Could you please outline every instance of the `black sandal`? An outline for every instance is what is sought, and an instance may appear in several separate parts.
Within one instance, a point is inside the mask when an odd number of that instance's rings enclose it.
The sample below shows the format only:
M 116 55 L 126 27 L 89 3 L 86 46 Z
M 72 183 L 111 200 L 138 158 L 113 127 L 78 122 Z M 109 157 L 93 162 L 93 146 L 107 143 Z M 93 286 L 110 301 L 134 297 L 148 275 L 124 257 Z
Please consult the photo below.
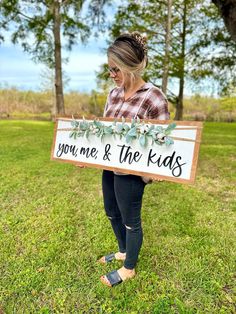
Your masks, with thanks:
M 101 261 L 101 259 L 99 259 L 99 262 L 103 264 L 109 263 L 110 262 L 115 259 L 115 253 L 112 253 L 105 256 L 105 262 Z
M 119 284 L 123 282 L 123 281 L 118 272 L 116 271 L 118 270 L 115 270 L 109 273 L 104 276 L 103 275 L 100 279 L 102 283 L 110 287 L 112 287 Z M 104 279 L 105 276 L 109 282 L 109 285 Z

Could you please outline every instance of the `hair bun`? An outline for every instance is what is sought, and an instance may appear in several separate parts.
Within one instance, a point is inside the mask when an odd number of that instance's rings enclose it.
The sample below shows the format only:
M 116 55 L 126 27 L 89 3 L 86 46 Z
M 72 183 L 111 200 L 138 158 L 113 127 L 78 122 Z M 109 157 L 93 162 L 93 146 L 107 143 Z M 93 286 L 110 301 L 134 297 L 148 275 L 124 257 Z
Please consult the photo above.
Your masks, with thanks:
M 146 34 L 140 34 L 140 33 L 136 31 L 131 33 L 131 37 L 137 41 L 142 48 L 145 54 L 147 53 L 147 38 Z

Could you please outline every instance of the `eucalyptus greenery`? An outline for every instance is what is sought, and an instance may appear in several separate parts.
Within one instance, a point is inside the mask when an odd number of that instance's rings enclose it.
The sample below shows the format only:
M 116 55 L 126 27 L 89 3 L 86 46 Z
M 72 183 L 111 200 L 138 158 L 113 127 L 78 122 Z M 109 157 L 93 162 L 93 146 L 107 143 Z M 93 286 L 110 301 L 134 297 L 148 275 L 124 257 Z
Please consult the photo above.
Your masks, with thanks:
M 125 138 L 127 144 L 132 143 L 132 140 L 138 139 L 139 143 L 142 147 L 146 147 L 148 143 L 148 139 L 151 139 L 153 146 L 153 142 L 159 145 L 164 145 L 168 146 L 174 143 L 173 139 L 169 135 L 176 126 L 175 122 L 170 124 L 165 128 L 158 125 L 154 125 L 150 123 L 141 122 L 139 118 L 131 120 L 131 124 L 129 125 L 126 123 L 125 118 L 122 117 L 122 122 L 115 121 L 110 125 L 106 125 L 98 120 L 90 121 L 86 121 L 85 118 L 79 121 L 74 119 L 71 123 L 73 129 L 70 133 L 70 138 L 75 138 L 85 136 L 87 139 L 92 134 L 103 139 L 105 135 L 111 135 L 115 137 L 119 135 L 120 139 Z

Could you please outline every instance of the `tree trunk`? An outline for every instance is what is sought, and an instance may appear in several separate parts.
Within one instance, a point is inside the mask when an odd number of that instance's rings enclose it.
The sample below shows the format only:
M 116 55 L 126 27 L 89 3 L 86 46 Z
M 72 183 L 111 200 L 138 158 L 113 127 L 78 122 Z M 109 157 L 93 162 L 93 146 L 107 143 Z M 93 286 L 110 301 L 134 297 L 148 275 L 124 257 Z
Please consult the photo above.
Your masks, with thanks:
M 231 36 L 234 41 L 236 42 L 236 1 L 234 0 L 212 0 L 212 1 L 218 8 L 222 17 L 223 17 L 225 25 Z
M 187 13 L 187 5 L 186 1 L 184 1 L 183 20 L 183 24 L 181 44 L 181 64 L 180 75 L 179 90 L 178 101 L 176 105 L 175 121 L 176 120 L 182 120 L 183 116 L 183 100 L 184 90 L 184 86 L 185 80 L 184 82 L 185 74 L 185 56 L 186 36 L 186 29 L 187 23 L 186 25 Z
M 65 114 L 64 103 L 63 89 L 62 72 L 61 48 L 60 28 L 61 28 L 60 7 L 60 1 L 58 0 L 54 0 L 53 11 L 53 17 L 54 21 L 53 25 L 54 43 L 54 47 L 55 69 L 55 92 L 56 96 L 55 109 L 55 114 Z
M 162 82 L 162 90 L 166 95 L 167 89 L 168 80 L 169 68 L 169 54 L 171 38 L 171 22 L 172 4 L 172 0 L 168 0 L 167 7 L 168 12 L 166 24 L 165 43 L 165 51 L 164 64 Z
M 179 93 L 177 98 L 176 109 L 174 120 L 182 120 L 183 116 L 183 100 L 184 84 L 184 77 L 182 77 L 180 78 L 179 89 Z

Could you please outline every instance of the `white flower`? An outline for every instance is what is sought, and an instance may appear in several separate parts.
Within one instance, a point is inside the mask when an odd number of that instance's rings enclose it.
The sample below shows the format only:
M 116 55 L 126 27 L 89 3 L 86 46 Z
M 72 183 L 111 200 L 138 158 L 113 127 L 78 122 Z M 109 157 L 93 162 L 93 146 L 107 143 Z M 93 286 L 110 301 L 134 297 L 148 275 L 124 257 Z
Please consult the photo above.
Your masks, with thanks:
M 140 133 L 143 134 L 147 132 L 148 132 L 149 128 L 150 127 L 146 124 L 145 126 L 145 124 L 141 126 L 140 129 Z
M 165 143 L 165 139 L 166 135 L 163 133 L 158 133 L 157 132 L 156 137 L 158 141 L 163 143 L 164 141 Z
M 96 134 L 97 133 L 99 129 L 98 128 L 95 128 L 92 130 L 92 134 Z

